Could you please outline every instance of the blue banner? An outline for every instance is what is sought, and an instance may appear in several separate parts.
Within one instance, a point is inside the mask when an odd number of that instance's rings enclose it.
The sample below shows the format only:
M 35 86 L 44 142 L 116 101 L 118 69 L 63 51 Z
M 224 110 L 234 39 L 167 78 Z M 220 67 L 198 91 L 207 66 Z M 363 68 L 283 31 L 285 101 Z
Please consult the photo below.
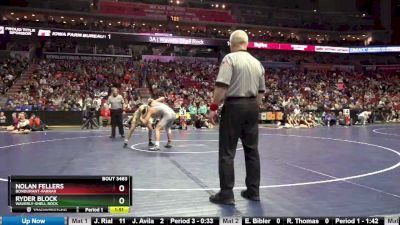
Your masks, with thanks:
M 375 53 L 392 52 L 400 52 L 400 46 L 387 46 L 385 47 L 357 47 L 351 48 L 349 49 L 349 53 Z
M 21 216 L 17 217 L 3 217 L 2 220 L 2 224 L 5 225 L 64 225 L 65 221 L 65 217 L 43 217 L 25 216 Z

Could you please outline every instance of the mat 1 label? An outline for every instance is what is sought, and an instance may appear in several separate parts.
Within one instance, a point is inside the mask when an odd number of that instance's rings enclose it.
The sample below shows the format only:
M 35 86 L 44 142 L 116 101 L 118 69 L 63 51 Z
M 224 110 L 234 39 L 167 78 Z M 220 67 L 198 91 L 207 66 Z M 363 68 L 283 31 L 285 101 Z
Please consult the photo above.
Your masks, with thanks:
M 77 216 L 75 217 L 68 217 L 68 224 L 71 225 L 91 225 L 91 217 L 81 217 Z

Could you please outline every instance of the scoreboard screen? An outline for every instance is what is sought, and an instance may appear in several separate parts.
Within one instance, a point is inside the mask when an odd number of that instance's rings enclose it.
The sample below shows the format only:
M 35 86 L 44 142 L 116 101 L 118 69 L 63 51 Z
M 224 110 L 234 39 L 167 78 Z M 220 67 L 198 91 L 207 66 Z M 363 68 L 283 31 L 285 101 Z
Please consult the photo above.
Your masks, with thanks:
M 177 22 L 181 21 L 181 17 L 177 16 L 168 16 L 168 20 L 170 21 Z
M 58 176 L 54 177 L 48 176 L 9 176 L 8 186 L 9 188 L 8 204 L 12 212 L 44 213 L 49 213 L 53 212 L 57 213 L 64 212 L 98 213 L 119 212 L 124 213 L 129 212 L 132 204 L 132 176 Z

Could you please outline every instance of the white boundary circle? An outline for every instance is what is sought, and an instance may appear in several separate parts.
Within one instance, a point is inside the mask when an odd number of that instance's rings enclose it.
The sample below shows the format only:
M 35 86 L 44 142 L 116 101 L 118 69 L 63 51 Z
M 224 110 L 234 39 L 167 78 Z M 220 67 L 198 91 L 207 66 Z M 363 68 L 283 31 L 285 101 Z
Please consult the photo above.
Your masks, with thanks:
M 395 136 L 400 137 L 400 134 L 395 134 L 383 132 L 382 132 L 378 130 L 391 129 L 397 129 L 395 128 L 391 127 L 393 128 L 381 128 L 373 129 L 372 132 L 374 133 L 390 136 Z
M 368 173 L 357 175 L 340 178 L 307 182 L 292 183 L 288 184 L 266 185 L 260 186 L 260 189 L 301 186 L 330 183 L 342 181 L 346 181 L 359 178 L 366 177 L 386 172 L 400 167 L 400 159 L 398 163 L 386 168 Z M 295 135 L 277 134 L 259 134 L 265 136 L 276 136 L 289 137 L 308 138 L 313 139 L 328 140 L 358 144 L 370 146 L 374 147 L 395 153 L 400 158 L 400 152 L 390 148 L 374 144 L 349 140 L 322 137 L 308 136 Z M 173 191 L 218 191 L 220 188 L 166 188 L 162 189 L 158 188 L 133 188 L 134 191 L 150 192 Z M 0 149 L 7 148 L 15 146 L 27 145 L 32 144 L 49 142 L 65 140 L 77 139 L 81 139 L 93 137 L 105 137 L 103 136 L 91 136 L 87 137 L 76 137 L 72 138 L 52 139 L 40 141 L 22 143 L 6 146 L 0 146 Z M 242 190 L 246 189 L 246 187 L 235 187 L 234 190 Z M 8 180 L 0 177 L 0 181 L 4 181 L 7 182 Z M 210 132 L 204 132 L 206 133 L 213 134 Z
M 188 151 L 184 152 L 186 151 L 154 151 L 137 148 L 136 146 L 144 144 L 147 144 L 147 142 L 142 142 L 133 145 L 129 148 L 135 151 L 146 152 L 150 153 L 169 154 L 200 154 L 215 153 L 219 151 L 207 151 L 197 152 L 191 151 L 193 152 Z M 173 142 L 191 142 L 195 141 L 202 142 L 216 142 L 219 140 L 173 140 Z M 238 150 L 243 150 L 243 147 L 239 148 L 235 149 Z M 162 141 L 160 142 L 164 142 L 166 141 Z M 239 142 L 238 144 L 240 144 Z
M 398 163 L 386 168 L 368 173 L 346 177 L 315 181 L 286 184 L 270 185 L 266 185 L 260 186 L 260 189 L 278 188 L 285 187 L 305 186 L 308 185 L 321 184 L 337 182 L 342 181 L 346 181 L 359 178 L 366 177 L 386 172 L 400 167 L 400 159 Z M 273 136 L 292 137 L 305 138 L 316 139 L 337 141 L 365 145 L 374 147 L 395 153 L 396 155 L 400 157 L 400 152 L 390 148 L 374 144 L 349 140 L 322 137 L 308 136 L 295 135 L 277 134 L 258 134 L 265 136 Z M 181 188 L 159 189 L 137 188 L 133 188 L 134 191 L 150 192 L 152 191 L 154 192 L 167 191 L 218 191 L 220 188 Z M 245 190 L 247 187 L 235 187 L 234 190 Z

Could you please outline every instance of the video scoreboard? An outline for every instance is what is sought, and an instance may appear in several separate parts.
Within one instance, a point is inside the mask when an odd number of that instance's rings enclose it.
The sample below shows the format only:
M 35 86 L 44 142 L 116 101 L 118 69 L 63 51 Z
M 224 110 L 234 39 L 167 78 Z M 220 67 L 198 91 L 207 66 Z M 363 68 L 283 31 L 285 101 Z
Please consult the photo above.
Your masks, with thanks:
M 8 204 L 12 212 L 21 213 L 112 213 L 116 212 L 129 213 L 132 202 L 132 176 L 36 176 L 9 176 L 8 187 L 9 191 L 8 200 Z
M 23 216 L 21 217 L 3 217 L 0 221 L 0 225 L 317 225 L 395 225 L 399 225 L 399 217 L 351 217 L 339 217 L 335 218 L 327 217 L 320 218 L 290 217 L 156 217 L 158 218 L 150 217 L 83 217 L 39 217 Z

